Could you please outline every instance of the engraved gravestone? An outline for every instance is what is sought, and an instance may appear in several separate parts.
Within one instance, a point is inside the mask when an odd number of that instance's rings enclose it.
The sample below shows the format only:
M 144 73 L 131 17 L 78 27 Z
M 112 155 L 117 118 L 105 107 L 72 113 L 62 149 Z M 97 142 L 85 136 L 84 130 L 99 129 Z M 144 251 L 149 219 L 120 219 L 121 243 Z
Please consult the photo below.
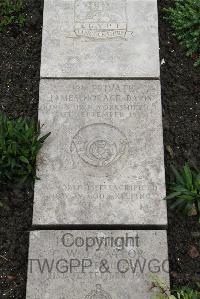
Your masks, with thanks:
M 35 187 L 34 209 L 33 224 L 166 224 L 166 205 L 162 199 L 165 195 L 165 186 L 163 153 L 160 88 L 160 83 L 156 81 L 125 80 L 121 81 L 108 80 L 41 80 L 40 92 L 39 118 L 42 124 L 43 133 L 52 132 L 41 151 L 38 160 L 38 176 L 42 179 L 36 182 Z
M 150 299 L 152 293 L 150 290 L 150 273 L 155 273 L 168 281 L 168 272 L 167 243 L 165 231 L 133 231 L 115 230 L 111 231 L 103 230 L 97 230 L 87 231 L 83 230 L 63 231 L 39 231 L 31 232 L 30 237 L 30 244 L 28 274 L 27 291 L 27 299 L 124 299 Z
M 41 77 L 63 78 L 82 77 L 159 77 L 159 57 L 158 34 L 157 0 L 76 0 L 72 1 L 66 0 L 45 0 L 44 11 Z
M 74 10 L 75 14 L 74 25 L 74 31 L 77 37 L 85 37 L 91 39 L 97 39 L 118 38 L 125 38 L 127 31 L 127 14 L 126 12 L 127 4 L 125 0 L 118 1 L 116 6 L 116 1 L 107 0 L 103 1 L 79 0 L 74 1 Z
M 35 182 L 33 217 L 33 224 L 38 225 L 86 224 L 167 225 L 166 203 L 162 200 L 165 195 L 165 179 L 163 153 L 162 120 L 160 85 L 159 80 L 150 80 L 159 78 L 159 57 L 157 0 L 44 0 L 44 12 L 41 73 L 39 113 L 43 133 L 52 132 L 40 152 L 37 162 L 38 176 L 42 179 Z M 168 281 L 167 239 L 165 230 L 140 230 L 67 230 L 31 231 L 30 241 L 27 290 L 26 299 L 150 299 L 152 294 L 149 273 L 155 273 Z

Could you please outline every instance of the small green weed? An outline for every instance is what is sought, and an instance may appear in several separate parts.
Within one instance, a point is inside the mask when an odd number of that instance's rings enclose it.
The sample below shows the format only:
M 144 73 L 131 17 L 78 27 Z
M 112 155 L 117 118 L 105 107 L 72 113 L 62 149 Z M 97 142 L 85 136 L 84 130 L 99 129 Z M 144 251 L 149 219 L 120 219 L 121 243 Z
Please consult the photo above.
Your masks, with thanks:
M 195 207 L 195 209 L 199 216 L 199 222 L 200 220 L 200 171 L 197 169 L 191 169 L 188 164 L 185 164 L 185 165 L 181 171 L 179 171 L 173 166 L 171 167 L 173 172 L 175 176 L 175 182 L 171 183 L 170 188 L 170 192 L 168 196 L 164 199 L 168 200 L 172 209 L 175 209 L 186 215 L 191 214 Z
M 26 18 L 25 19 L 24 6 L 23 0 L 1 0 L 0 3 L 0 32 L 1 32 L 5 31 L 8 27 L 15 24 L 16 25 L 21 29 L 24 27 Z
M 152 289 L 157 289 L 158 291 L 157 293 L 151 296 L 151 299 L 177 299 L 176 297 L 172 295 L 169 287 L 165 281 L 163 279 L 156 275 L 151 273 L 150 276 L 150 280 L 152 284 Z
M 190 56 L 195 57 L 196 63 L 195 61 L 195 66 L 200 65 L 200 0 L 175 0 L 175 6 L 166 10 L 167 12 L 167 18 L 172 26 L 174 30 L 174 34 L 180 42 L 181 44 L 186 50 L 187 55 Z
M 188 287 L 183 287 L 178 290 L 174 291 L 170 290 L 170 288 L 164 280 L 158 276 L 154 274 L 150 274 L 150 279 L 152 283 L 152 289 L 156 289 L 155 288 L 159 291 L 156 294 L 152 295 L 151 299 L 199 299 L 200 297 L 200 292 L 196 290 L 194 290 Z M 199 284 L 197 284 L 197 288 L 199 289 Z M 173 293 L 174 295 L 171 294 Z
M 5 116 L 4 114 L 0 113 L 0 184 L 7 185 L 21 184 L 29 181 L 31 182 L 36 178 L 35 165 L 36 161 L 36 157 L 44 142 L 50 133 L 40 138 L 40 125 L 35 120 L 21 117 L 15 120 L 12 120 Z

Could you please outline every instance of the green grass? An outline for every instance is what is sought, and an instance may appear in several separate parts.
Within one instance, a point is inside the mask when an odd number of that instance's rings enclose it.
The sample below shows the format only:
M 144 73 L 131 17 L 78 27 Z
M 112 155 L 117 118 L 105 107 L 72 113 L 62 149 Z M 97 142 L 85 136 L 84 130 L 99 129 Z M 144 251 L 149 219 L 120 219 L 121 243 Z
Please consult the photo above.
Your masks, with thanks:
M 175 4 L 173 8 L 166 9 L 167 14 L 167 18 L 169 21 L 174 31 L 174 35 L 176 36 L 180 43 L 186 51 L 186 55 L 193 57 L 195 60 L 195 66 L 200 65 L 200 0 L 175 0 Z
M 200 292 L 187 287 L 184 287 L 182 288 L 178 291 L 176 291 L 176 295 L 177 299 L 199 299 L 200 297 Z
M 24 27 L 26 18 L 25 15 L 24 8 L 24 4 L 23 0 L 0 0 L 0 32 L 3 32 L 8 28 L 13 25 L 17 25 L 21 30 Z

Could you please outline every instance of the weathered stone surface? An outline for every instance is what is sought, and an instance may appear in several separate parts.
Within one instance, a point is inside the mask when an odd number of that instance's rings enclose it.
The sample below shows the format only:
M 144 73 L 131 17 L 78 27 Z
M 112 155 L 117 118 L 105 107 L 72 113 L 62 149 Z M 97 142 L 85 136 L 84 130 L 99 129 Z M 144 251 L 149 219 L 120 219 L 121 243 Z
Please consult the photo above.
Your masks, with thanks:
M 152 294 L 150 290 L 150 283 L 149 279 L 150 273 L 154 273 L 168 281 L 168 263 L 166 231 L 104 231 L 100 230 L 96 231 L 82 231 L 39 231 L 31 232 L 30 239 L 29 261 L 27 291 L 27 299 L 94 299 L 149 299 Z
M 76 0 L 72 1 L 66 0 L 45 0 L 44 13 L 42 54 L 41 77 L 50 77 L 54 78 L 61 77 L 94 77 L 132 77 L 159 77 L 159 55 L 157 0 Z
M 159 81 L 121 80 L 117 81 L 113 80 L 41 80 L 39 118 L 43 126 L 43 133 L 52 132 L 50 136 L 42 149 L 38 160 L 39 176 L 41 180 L 36 182 L 35 188 L 34 211 L 33 224 L 163 224 L 167 224 L 166 207 L 164 200 L 165 188 L 161 110 L 160 85 Z

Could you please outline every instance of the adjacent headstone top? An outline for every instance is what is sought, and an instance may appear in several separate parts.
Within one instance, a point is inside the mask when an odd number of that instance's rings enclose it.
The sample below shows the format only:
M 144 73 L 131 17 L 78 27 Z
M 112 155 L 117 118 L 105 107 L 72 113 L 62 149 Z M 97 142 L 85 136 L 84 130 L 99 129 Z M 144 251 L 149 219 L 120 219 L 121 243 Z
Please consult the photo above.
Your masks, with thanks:
M 38 160 L 39 176 L 41 180 L 36 182 L 35 187 L 34 209 L 33 224 L 50 224 L 167 224 L 166 203 L 162 200 L 165 196 L 165 181 L 163 155 L 163 145 L 161 111 L 160 85 L 159 81 L 134 80 L 41 80 L 40 95 L 39 118 L 43 127 L 43 133 L 52 132 L 41 151 Z
M 41 77 L 64 78 L 90 77 L 117 78 L 121 77 L 158 78 L 160 70 L 159 61 L 158 26 L 157 0 L 76 0 L 72 1 L 66 0 L 45 0 L 44 11 L 43 34 Z
M 86 231 L 82 230 L 80 231 L 39 231 L 31 232 L 30 237 L 29 264 L 28 271 L 27 294 L 27 299 L 99 299 L 149 299 L 152 295 L 150 279 L 150 273 L 155 273 L 159 276 L 164 278 L 167 283 L 169 279 L 168 270 L 168 261 L 166 231 L 160 231 Z

